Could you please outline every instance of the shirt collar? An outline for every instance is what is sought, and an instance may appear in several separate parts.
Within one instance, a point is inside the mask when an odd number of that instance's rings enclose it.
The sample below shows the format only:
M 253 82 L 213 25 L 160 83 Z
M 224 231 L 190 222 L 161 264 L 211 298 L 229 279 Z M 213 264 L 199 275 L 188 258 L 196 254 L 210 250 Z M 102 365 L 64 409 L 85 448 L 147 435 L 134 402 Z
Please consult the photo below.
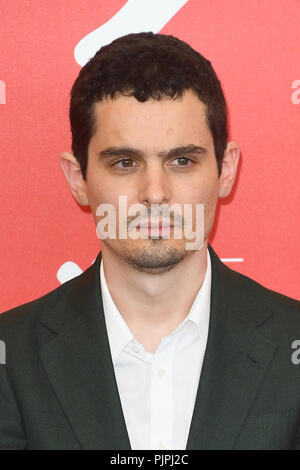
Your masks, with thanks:
M 100 274 L 101 290 L 104 314 L 112 358 L 113 362 L 133 338 L 135 337 L 117 308 L 112 298 L 105 279 L 102 256 L 101 258 L 100 267 Z M 211 261 L 209 251 L 207 248 L 207 270 L 202 284 L 195 298 L 189 313 L 179 326 L 169 336 L 174 334 L 189 320 L 199 327 L 208 328 L 209 317 L 210 313 L 211 278 Z

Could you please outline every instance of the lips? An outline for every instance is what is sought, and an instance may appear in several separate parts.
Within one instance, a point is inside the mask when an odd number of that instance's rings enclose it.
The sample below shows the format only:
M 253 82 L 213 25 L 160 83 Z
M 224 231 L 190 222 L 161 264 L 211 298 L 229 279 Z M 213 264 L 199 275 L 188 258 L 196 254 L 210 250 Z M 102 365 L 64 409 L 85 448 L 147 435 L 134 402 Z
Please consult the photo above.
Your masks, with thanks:
M 137 226 L 137 228 L 148 229 L 155 229 L 168 228 L 172 228 L 173 226 L 173 224 L 165 222 L 157 223 L 153 223 L 145 222 L 147 223 L 142 223 Z

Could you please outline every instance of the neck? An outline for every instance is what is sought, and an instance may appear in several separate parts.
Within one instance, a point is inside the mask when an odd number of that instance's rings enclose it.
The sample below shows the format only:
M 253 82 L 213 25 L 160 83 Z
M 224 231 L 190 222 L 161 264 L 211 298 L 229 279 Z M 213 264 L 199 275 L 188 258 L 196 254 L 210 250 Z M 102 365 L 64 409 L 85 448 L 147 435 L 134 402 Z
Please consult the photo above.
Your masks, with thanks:
M 203 282 L 207 267 L 207 240 L 202 249 L 192 252 L 187 256 L 171 270 L 154 275 L 136 270 L 126 262 L 120 264 L 120 260 L 113 251 L 103 244 L 102 249 L 102 259 L 105 279 L 112 298 L 121 315 L 136 338 L 149 350 L 155 350 L 162 337 L 167 335 L 174 331 L 189 313 L 195 298 Z

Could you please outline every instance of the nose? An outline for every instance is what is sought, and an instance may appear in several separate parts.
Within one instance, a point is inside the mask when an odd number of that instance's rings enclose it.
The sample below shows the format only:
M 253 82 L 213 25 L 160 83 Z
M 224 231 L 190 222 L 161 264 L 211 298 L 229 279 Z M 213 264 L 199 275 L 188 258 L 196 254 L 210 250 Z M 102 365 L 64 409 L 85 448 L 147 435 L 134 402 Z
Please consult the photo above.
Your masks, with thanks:
M 139 202 L 143 204 L 149 208 L 152 204 L 168 204 L 171 199 L 171 184 L 169 176 L 160 164 L 156 165 L 148 165 L 141 176 L 140 185 L 139 198 Z

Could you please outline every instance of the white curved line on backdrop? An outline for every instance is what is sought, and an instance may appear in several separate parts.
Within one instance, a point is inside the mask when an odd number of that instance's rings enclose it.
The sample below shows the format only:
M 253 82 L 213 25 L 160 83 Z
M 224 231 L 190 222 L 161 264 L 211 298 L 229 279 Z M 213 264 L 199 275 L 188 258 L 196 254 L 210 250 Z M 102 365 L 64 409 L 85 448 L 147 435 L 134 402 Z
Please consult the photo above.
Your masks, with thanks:
M 61 285 L 62 284 L 78 276 L 83 273 L 83 271 L 78 264 L 72 261 L 67 261 L 60 266 L 57 272 L 56 276 Z M 96 258 L 90 263 L 92 264 L 94 263 Z
M 76 62 L 83 67 L 95 54 L 101 47 L 126 34 L 152 31 L 154 33 L 160 31 L 179 10 L 186 4 L 188 0 L 128 0 L 124 6 L 108 21 L 79 41 L 74 50 L 74 55 Z
M 82 273 L 83 271 L 78 265 L 78 264 L 72 261 L 67 261 L 59 268 L 56 275 L 59 282 L 62 284 L 76 277 Z

